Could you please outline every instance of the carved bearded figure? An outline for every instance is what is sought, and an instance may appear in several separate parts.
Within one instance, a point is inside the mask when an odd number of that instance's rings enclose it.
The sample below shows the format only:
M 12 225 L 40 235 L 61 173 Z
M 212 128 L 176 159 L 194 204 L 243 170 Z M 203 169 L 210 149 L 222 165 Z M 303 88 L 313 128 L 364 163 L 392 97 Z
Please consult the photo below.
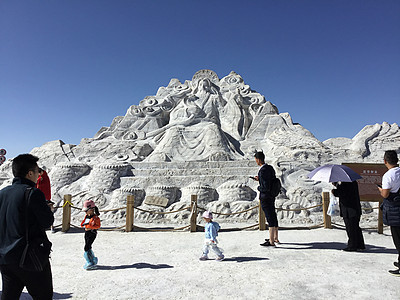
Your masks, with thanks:
M 192 96 L 187 96 L 171 111 L 169 124 L 163 127 L 164 131 L 158 131 L 153 135 L 157 135 L 154 140 L 157 145 L 153 152 L 145 161 L 168 161 L 172 160 L 177 161 L 198 160 L 229 160 L 233 159 L 232 155 L 240 155 L 239 153 L 220 127 L 219 111 L 226 103 L 222 98 L 217 87 L 207 78 L 203 78 L 195 82 Z

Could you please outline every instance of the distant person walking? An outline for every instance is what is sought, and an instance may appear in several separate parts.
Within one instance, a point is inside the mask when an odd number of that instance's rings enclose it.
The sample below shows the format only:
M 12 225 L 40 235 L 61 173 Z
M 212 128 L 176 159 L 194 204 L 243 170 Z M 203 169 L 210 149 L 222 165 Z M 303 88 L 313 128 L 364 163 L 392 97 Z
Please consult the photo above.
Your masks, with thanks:
M 255 180 L 259 182 L 259 199 L 263 210 L 266 216 L 268 222 L 269 230 L 269 239 L 266 239 L 264 243 L 260 244 L 262 246 L 275 246 L 276 243 L 279 243 L 278 234 L 278 222 L 277 215 L 275 209 L 275 197 L 271 193 L 272 181 L 276 176 L 273 167 L 265 163 L 265 156 L 263 152 L 256 152 L 255 157 L 256 164 L 261 167 L 258 172 L 258 176 L 252 177 Z
M 384 163 L 388 170 L 383 176 L 382 181 L 382 186 L 378 188 L 381 195 L 384 199 L 381 207 L 383 211 L 383 223 L 390 226 L 393 241 L 398 253 L 398 258 L 394 265 L 398 268 L 395 270 L 389 270 L 388 272 L 396 276 L 400 276 L 400 202 L 400 169 L 398 163 L 398 157 L 396 151 L 392 150 L 387 150 L 384 155 Z
M 345 224 L 346 231 L 348 239 L 347 247 L 341 250 L 348 251 L 360 251 L 365 249 L 365 245 L 361 229 L 359 225 L 360 220 L 362 212 L 361 207 L 358 185 L 357 180 L 352 182 L 337 182 L 331 183 L 337 188 L 332 190 L 332 194 L 339 198 L 340 215 L 343 219 Z
M 36 188 L 40 189 L 44 194 L 47 202 L 52 212 L 54 212 L 54 202 L 51 201 L 51 185 L 49 177 L 47 173 L 43 168 L 39 168 L 39 176 L 36 184 Z M 51 232 L 54 233 L 55 231 L 53 225 L 51 225 Z
M 89 270 L 95 268 L 98 262 L 98 258 L 96 258 L 92 249 L 92 245 L 97 236 L 97 231 L 100 227 L 100 218 L 98 217 L 100 214 L 98 209 L 95 205 L 95 203 L 91 200 L 84 201 L 83 210 L 86 214 L 85 217 L 81 223 L 81 227 L 85 227 L 85 233 L 84 237 L 85 241 L 84 252 L 84 257 L 86 261 L 85 266 L 84 264 L 84 269 Z
M 203 249 L 203 253 L 199 260 L 203 261 L 208 260 L 208 256 L 209 250 L 210 247 L 217 256 L 216 261 L 221 261 L 225 258 L 223 254 L 222 255 L 222 250 L 217 246 L 218 242 L 217 240 L 218 232 L 220 228 L 219 224 L 216 222 L 212 221 L 213 217 L 211 212 L 207 211 L 205 211 L 202 216 L 206 223 L 205 228 L 205 239 Z
M 12 165 L 12 169 L 14 177 L 12 185 L 5 188 L 0 191 L 0 267 L 2 278 L 2 292 L 1 299 L 19 299 L 24 287 L 26 287 L 30 295 L 35 299 L 52 299 L 53 295 L 52 273 L 48 256 L 51 250 L 51 243 L 48 239 L 45 230 L 53 223 L 54 219 L 53 214 L 46 202 L 44 194 L 39 190 L 35 188 L 39 172 L 37 164 L 38 158 L 29 154 L 22 154 L 13 159 Z M 27 227 L 28 231 L 29 245 L 34 247 L 44 254 L 44 261 L 41 261 L 43 269 L 42 271 L 27 271 L 19 266 L 23 252 L 27 243 Z M 29 188 L 33 189 L 29 192 Z M 25 221 L 27 218 L 28 224 Z

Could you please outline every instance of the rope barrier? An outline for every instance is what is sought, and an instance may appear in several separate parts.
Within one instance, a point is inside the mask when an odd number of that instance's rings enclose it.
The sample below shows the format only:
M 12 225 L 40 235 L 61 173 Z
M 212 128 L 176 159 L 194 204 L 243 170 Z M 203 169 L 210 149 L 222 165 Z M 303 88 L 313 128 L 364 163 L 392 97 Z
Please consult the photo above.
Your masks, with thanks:
M 189 209 L 191 207 L 189 206 L 187 207 L 185 207 L 181 209 L 174 211 L 166 212 L 162 212 L 150 211 L 146 210 L 136 207 L 134 208 L 136 209 L 143 212 L 158 214 L 167 214 L 174 213 Z
M 321 207 L 322 205 L 323 204 L 319 204 L 317 205 L 305 208 L 294 209 L 290 209 L 276 208 L 277 211 L 297 211 L 306 210 L 318 207 Z
M 190 227 L 190 225 L 187 225 L 182 227 L 169 229 L 163 228 L 159 228 L 155 229 L 139 227 L 140 226 L 133 225 L 133 227 L 144 231 L 175 231 L 185 229 Z
M 221 232 L 228 231 L 239 231 L 244 230 L 255 227 L 259 227 L 259 223 L 256 224 L 240 228 L 221 228 L 220 232 L 221 230 Z
M 293 230 L 310 229 L 308 230 L 319 228 L 324 226 L 324 223 L 319 223 L 321 224 L 318 224 L 310 226 L 301 226 L 289 227 L 279 226 L 279 230 Z
M 99 210 L 99 212 L 109 212 L 119 210 L 126 209 L 126 205 L 125 207 L 118 208 L 105 210 Z
M 125 227 L 125 225 L 123 225 L 118 227 L 112 228 L 100 228 L 97 230 L 102 231 L 114 231 L 119 230 Z
M 212 214 L 223 215 L 231 215 L 243 213 L 254 209 L 259 207 L 260 206 L 256 206 L 252 207 L 248 209 L 242 211 L 230 213 L 220 213 L 211 211 Z M 199 210 L 205 211 L 207 210 L 201 207 L 198 207 Z

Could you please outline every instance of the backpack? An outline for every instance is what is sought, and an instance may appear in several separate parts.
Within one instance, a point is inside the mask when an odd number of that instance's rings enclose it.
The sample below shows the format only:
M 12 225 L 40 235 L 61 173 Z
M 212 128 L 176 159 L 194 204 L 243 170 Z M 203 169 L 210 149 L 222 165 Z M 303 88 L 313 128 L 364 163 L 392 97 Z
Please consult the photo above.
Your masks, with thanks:
M 271 185 L 270 192 L 271 196 L 276 197 L 280 194 L 282 185 L 281 184 L 280 180 L 276 177 L 275 176 L 271 183 Z

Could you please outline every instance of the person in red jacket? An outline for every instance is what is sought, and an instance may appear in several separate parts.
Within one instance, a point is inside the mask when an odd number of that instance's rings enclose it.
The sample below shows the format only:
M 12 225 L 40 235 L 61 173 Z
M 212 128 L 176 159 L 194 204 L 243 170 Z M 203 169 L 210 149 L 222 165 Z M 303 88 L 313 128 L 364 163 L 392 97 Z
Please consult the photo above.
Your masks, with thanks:
M 95 268 L 98 262 L 98 258 L 96 258 L 92 249 L 92 245 L 97 236 L 97 231 L 100 227 L 100 218 L 98 217 L 100 214 L 98 209 L 95 204 L 92 200 L 85 200 L 82 211 L 86 212 L 85 217 L 81 223 L 81 227 L 85 227 L 85 233 L 84 240 L 85 238 L 84 254 L 84 258 L 87 259 L 83 269 L 90 270 Z
M 51 201 L 51 185 L 49 177 L 47 173 L 43 168 L 39 168 L 39 175 L 38 179 L 36 183 L 36 188 L 40 189 L 44 194 L 48 205 L 50 208 L 53 213 L 54 211 L 54 205 L 53 207 L 54 202 Z M 51 232 L 54 233 L 55 231 L 53 225 L 51 225 Z
M 51 187 L 50 180 L 47 173 L 44 169 L 40 168 L 39 169 L 39 176 L 36 185 L 36 187 L 42 191 L 44 193 L 45 197 L 46 200 L 49 201 L 51 200 Z

